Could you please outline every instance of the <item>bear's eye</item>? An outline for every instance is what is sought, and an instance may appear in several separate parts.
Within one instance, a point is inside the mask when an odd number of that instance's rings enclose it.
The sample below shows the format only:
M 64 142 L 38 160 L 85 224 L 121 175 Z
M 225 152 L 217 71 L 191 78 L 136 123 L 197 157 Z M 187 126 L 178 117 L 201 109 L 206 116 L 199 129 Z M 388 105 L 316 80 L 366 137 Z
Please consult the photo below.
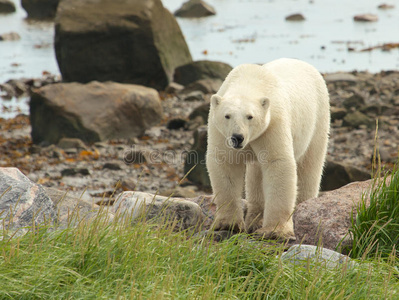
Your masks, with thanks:
M 252 120 L 253 118 L 253 116 L 252 115 L 248 115 L 247 118 L 248 120 Z
M 227 119 L 230 119 L 230 115 L 225 115 L 226 120 Z

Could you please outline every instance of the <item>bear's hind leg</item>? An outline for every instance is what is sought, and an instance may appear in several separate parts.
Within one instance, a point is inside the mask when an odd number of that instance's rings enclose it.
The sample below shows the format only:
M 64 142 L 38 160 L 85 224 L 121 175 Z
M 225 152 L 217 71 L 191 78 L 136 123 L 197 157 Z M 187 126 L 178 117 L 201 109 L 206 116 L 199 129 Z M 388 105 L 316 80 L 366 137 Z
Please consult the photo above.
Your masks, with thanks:
M 252 162 L 246 165 L 245 189 L 246 193 L 246 199 L 248 202 L 248 206 L 247 213 L 245 219 L 245 226 L 248 233 L 251 233 L 262 227 L 263 221 L 264 201 L 264 197 L 262 179 L 262 172 L 260 164 L 257 162 Z
M 321 179 L 326 155 L 328 139 L 327 134 L 325 134 L 325 137 L 322 137 L 317 140 L 312 142 L 306 152 L 297 165 L 298 185 L 298 192 L 296 204 L 300 203 L 311 198 L 317 197 L 319 192 Z

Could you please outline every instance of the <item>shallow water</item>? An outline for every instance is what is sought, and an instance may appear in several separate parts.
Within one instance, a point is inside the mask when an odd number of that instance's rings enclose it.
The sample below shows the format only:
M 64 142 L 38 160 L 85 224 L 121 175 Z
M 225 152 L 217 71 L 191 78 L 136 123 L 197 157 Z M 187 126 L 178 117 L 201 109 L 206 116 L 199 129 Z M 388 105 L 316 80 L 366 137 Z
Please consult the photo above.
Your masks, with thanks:
M 243 63 L 263 63 L 281 57 L 290 57 L 302 59 L 311 63 L 322 72 L 365 70 L 376 72 L 383 70 L 399 69 L 399 48 L 384 52 L 378 49 L 368 52 L 357 52 L 362 49 L 386 43 L 399 43 L 397 32 L 399 28 L 399 6 L 389 10 L 381 10 L 376 7 L 383 1 L 369 0 L 207 0 L 215 9 L 218 15 L 199 19 L 191 19 L 177 18 L 194 60 L 206 59 L 226 62 L 234 67 Z M 11 0 L 17 5 L 17 13 L 0 16 L 0 34 L 14 31 L 20 34 L 21 41 L 0 41 L 0 83 L 14 78 L 31 77 L 40 77 L 44 71 L 55 74 L 59 74 L 53 46 L 54 27 L 52 22 L 31 22 L 26 20 L 26 12 L 21 8 L 19 0 Z M 26 100 L 12 99 L 13 102 L 1 101 L 8 111 L 0 113 L 0 117 L 9 117 L 18 112 L 15 107 L 15 102 L 23 113 L 27 113 Z M 353 16 L 362 13 L 372 13 L 378 15 L 380 21 L 371 23 L 359 23 L 353 21 Z M 185 0 L 163 0 L 164 5 L 173 13 Z M 301 12 L 307 20 L 301 22 L 285 22 L 286 15 Z M 352 47 L 358 51 L 348 52 L 347 47 Z M 394 5 L 396 1 L 391 0 Z
M 197 20 L 178 18 L 179 23 L 185 36 L 194 59 L 206 59 L 224 61 L 234 66 L 244 63 L 264 63 L 277 58 L 284 57 L 298 58 L 309 62 L 314 65 L 322 72 L 365 70 L 376 72 L 383 70 L 399 69 L 399 48 L 394 49 L 389 52 L 384 52 L 378 49 L 370 52 L 347 52 L 348 45 L 358 50 L 386 43 L 399 43 L 399 38 L 397 34 L 399 27 L 399 9 L 398 5 L 394 9 L 384 10 L 376 8 L 383 1 L 367 0 L 247 0 L 206 0 L 216 9 L 218 15 Z M 378 15 L 378 22 L 367 23 L 353 22 L 353 15 L 371 13 Z M 284 17 L 294 13 L 302 13 L 307 20 L 300 22 L 287 22 Z M 182 0 L 164 0 L 164 5 L 173 12 L 181 6 Z M 395 0 L 391 4 L 397 4 Z

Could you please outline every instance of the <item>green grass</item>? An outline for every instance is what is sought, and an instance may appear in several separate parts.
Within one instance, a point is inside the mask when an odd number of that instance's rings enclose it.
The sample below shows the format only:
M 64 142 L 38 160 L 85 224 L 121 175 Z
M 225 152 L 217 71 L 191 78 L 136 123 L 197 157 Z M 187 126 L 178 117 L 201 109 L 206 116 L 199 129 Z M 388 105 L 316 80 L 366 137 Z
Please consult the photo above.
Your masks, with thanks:
M 399 253 L 398 251 L 399 241 L 399 165 L 396 165 L 391 173 L 387 173 L 384 177 L 380 178 L 378 176 L 374 179 L 370 193 L 370 202 L 366 201 L 368 197 L 364 194 L 361 202 L 356 209 L 357 213 L 356 217 L 352 217 L 352 226 L 350 231 L 353 241 L 353 248 L 351 252 L 351 257 L 376 257 L 380 256 L 386 258 L 399 259 Z
M 158 226 L 142 221 L 133 225 L 121 220 L 109 224 L 100 214 L 94 222 L 88 223 L 80 222 L 78 226 L 56 231 L 36 230 L 22 236 L 0 241 L 0 299 L 399 299 L 399 273 L 394 263 L 376 259 L 366 262 L 360 261 L 352 270 L 344 267 L 329 269 L 322 265 L 310 265 L 295 266 L 280 260 L 281 246 L 266 246 L 259 242 L 249 241 L 245 235 L 238 235 L 225 242 L 219 244 L 203 238 L 194 236 L 192 232 L 174 232 L 172 226 Z

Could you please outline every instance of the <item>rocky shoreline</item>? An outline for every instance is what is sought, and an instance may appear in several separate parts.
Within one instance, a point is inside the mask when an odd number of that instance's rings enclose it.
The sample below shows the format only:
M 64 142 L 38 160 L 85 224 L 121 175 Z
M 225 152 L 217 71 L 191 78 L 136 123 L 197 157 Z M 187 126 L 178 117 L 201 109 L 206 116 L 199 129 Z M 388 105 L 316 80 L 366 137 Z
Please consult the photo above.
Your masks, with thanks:
M 204 118 L 189 118 L 190 115 L 199 115 L 206 105 L 212 92 L 200 88 L 178 89 L 172 84 L 166 90 L 160 92 L 163 117 L 161 123 L 146 130 L 142 137 L 104 141 L 88 145 L 77 139 L 63 139 L 56 145 L 36 145 L 32 143 L 29 116 L 19 115 L 11 120 L 0 119 L 1 156 L 0 167 L 17 167 L 34 182 L 50 187 L 69 192 L 73 195 L 97 203 L 122 191 L 133 190 L 169 196 L 193 197 L 210 193 L 210 189 L 184 179 L 184 166 L 185 158 L 194 144 L 193 134 L 199 126 L 205 123 Z M 364 181 L 372 170 L 372 161 L 375 145 L 378 145 L 382 163 L 389 169 L 398 160 L 399 114 L 399 72 L 392 71 L 373 74 L 362 72 L 324 74 L 330 92 L 332 119 L 330 141 L 328 151 L 327 177 L 329 182 L 347 177 L 349 181 L 357 181 L 362 175 Z M 36 87 L 56 82 L 46 77 L 43 81 L 28 80 L 8 82 L 6 86 L 10 92 L 20 96 L 29 91 L 32 86 Z M 211 80 L 216 87 L 222 81 L 215 79 Z M 377 141 L 375 123 L 378 118 Z

